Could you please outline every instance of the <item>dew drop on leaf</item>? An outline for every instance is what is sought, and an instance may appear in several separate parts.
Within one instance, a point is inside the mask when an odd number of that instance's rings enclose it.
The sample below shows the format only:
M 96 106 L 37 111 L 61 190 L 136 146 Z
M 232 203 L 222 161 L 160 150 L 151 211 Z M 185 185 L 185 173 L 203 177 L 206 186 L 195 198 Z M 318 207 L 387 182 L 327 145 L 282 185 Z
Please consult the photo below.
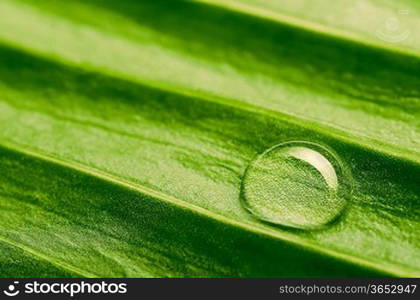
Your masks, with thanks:
M 244 207 L 253 215 L 263 221 L 288 227 L 303 229 L 317 229 L 322 228 L 336 219 L 341 215 L 348 203 L 351 195 L 351 185 L 352 181 L 349 169 L 334 151 L 324 146 L 314 143 L 302 141 L 292 141 L 277 145 L 267 150 L 258 156 L 251 162 L 246 170 L 242 181 L 241 192 L 241 201 Z

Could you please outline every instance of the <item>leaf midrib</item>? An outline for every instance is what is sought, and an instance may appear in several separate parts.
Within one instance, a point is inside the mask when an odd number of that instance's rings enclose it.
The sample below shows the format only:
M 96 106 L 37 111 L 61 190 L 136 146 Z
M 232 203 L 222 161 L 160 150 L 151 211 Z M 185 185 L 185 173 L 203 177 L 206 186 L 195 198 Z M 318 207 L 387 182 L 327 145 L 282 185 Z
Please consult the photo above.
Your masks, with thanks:
M 280 112 L 248 104 L 203 93 L 198 94 L 188 89 L 181 89 L 176 86 L 164 85 L 154 82 L 145 80 L 143 81 L 136 79 L 129 78 L 128 80 L 146 84 L 169 92 L 185 95 L 196 98 L 202 101 L 214 102 L 225 106 L 229 106 L 255 114 L 268 115 L 295 124 L 303 128 L 321 128 L 325 131 L 328 129 L 333 129 L 333 133 L 324 133 L 327 135 L 333 136 L 338 140 L 368 148 L 376 152 L 388 154 L 392 156 L 416 162 L 418 157 L 414 154 L 408 158 L 409 155 L 399 155 L 395 151 L 399 148 L 389 144 L 381 145 L 380 141 L 375 141 L 376 145 L 363 142 L 345 132 L 335 127 L 321 125 L 318 123 L 305 120 L 305 122 L 299 122 L 303 118 L 296 116 L 290 115 Z M 41 160 L 49 160 L 55 164 L 69 168 L 73 170 L 77 170 L 110 182 L 129 188 L 138 192 L 147 194 L 166 202 L 174 204 L 186 209 L 194 211 L 224 223 L 234 225 L 253 232 L 267 235 L 286 240 L 286 235 L 273 230 L 272 234 L 267 233 L 269 229 L 260 229 L 249 226 L 245 223 L 227 218 L 220 215 L 185 202 L 181 200 L 132 183 L 128 181 L 125 183 L 122 179 L 95 169 L 82 165 L 79 168 L 75 162 L 66 162 L 59 158 L 50 158 L 46 155 L 28 150 L 27 154 L 35 157 Z M 76 63 L 56 57 L 52 59 L 49 55 L 47 59 L 54 60 L 67 65 L 77 66 Z M 353 262 L 358 258 L 353 256 L 347 256 L 335 252 L 330 255 L 345 259 L 351 257 Z M 313 247 L 309 242 L 307 247 L 317 251 L 320 249 L 326 254 L 327 249 Z M 14 144 L 12 147 L 21 153 L 25 152 Z M 108 75 L 117 73 L 110 70 L 106 70 Z M 104 73 L 100 67 L 95 66 L 94 69 L 99 69 Z M 28 49 L 31 54 L 35 53 L 32 49 Z M 366 260 L 361 260 L 362 264 L 366 264 Z M 403 268 L 401 268 L 400 273 L 404 273 Z M 128 76 L 114 76 L 123 78 Z M 372 141 L 372 139 L 366 139 L 366 141 Z M 298 240 L 297 244 L 302 245 Z M 383 269 L 383 266 L 378 265 Z
M 288 234 L 264 227 L 255 227 L 248 223 L 232 219 L 225 216 L 195 205 L 181 200 L 173 196 L 149 188 L 137 183 L 133 183 L 129 181 L 77 162 L 65 160 L 20 146 L 14 143 L 2 142 L 2 147 L 6 148 L 15 152 L 46 162 L 51 163 L 60 167 L 85 174 L 97 178 L 101 180 L 159 200 L 211 219 L 224 224 L 236 227 L 248 232 L 269 237 L 302 247 L 310 251 L 327 255 L 334 258 L 376 270 L 380 272 L 402 277 L 406 276 L 410 277 L 419 275 L 416 271 L 406 268 L 401 268 L 391 264 L 381 264 L 358 257 L 341 253 L 331 249 L 326 249 L 317 245 L 298 238 L 294 235 Z M 86 277 L 97 277 L 97 276 L 66 263 L 62 263 L 57 261 L 37 252 L 29 247 L 18 244 L 5 238 L 0 237 L 0 240 L 11 245 L 21 248 L 21 249 L 63 268 L 82 275 Z
M 79 268 L 67 263 L 58 261 L 37 251 L 32 248 L 4 237 L 0 235 L 0 242 L 10 245 L 19 249 L 39 259 L 50 263 L 62 269 L 81 276 L 81 277 L 94 278 L 98 277 L 98 276 L 85 270 Z
M 239 1 L 223 0 L 193 0 L 196 2 L 211 6 L 219 7 L 225 9 L 259 18 L 276 23 L 285 24 L 311 32 L 328 36 L 335 39 L 344 40 L 349 42 L 363 45 L 363 46 L 394 53 L 399 55 L 410 56 L 416 58 L 420 58 L 419 52 L 414 51 L 404 48 L 393 47 L 390 45 L 375 43 L 347 30 L 340 29 L 319 23 L 306 20 L 301 18 L 280 13 L 279 11 L 272 11 Z
M 300 115 L 283 112 L 234 100 L 216 95 L 185 89 L 175 86 L 160 83 L 160 82 L 136 78 L 135 80 L 131 78 L 127 78 L 121 74 L 111 74 L 100 72 L 110 78 L 117 78 L 132 83 L 147 86 L 162 91 L 190 98 L 193 98 L 204 102 L 213 103 L 223 106 L 241 110 L 249 113 L 271 117 L 289 124 L 297 126 L 304 129 L 322 131 L 324 134 L 342 142 L 370 150 L 377 153 L 384 154 L 409 163 L 420 164 L 420 157 L 417 152 L 399 148 L 391 144 L 382 142 L 373 138 L 352 134 L 345 130 L 345 128 L 342 129 L 336 124 L 332 126 L 328 124 L 323 124 L 321 120 L 307 119 Z M 73 68 L 89 72 L 93 70 L 83 68 L 68 61 L 56 58 L 52 58 L 42 53 L 34 53 L 23 48 L 24 52 L 37 56 L 42 59 L 53 60 L 60 64 L 66 65 Z M 94 124 L 92 121 L 92 125 L 103 128 L 107 128 L 114 131 L 114 129 L 102 125 Z
M 280 111 L 260 106 L 253 105 L 245 102 L 227 98 L 208 92 L 201 90 L 194 90 L 188 89 L 179 85 L 164 83 L 144 77 L 135 76 L 131 76 L 109 68 L 93 64 L 89 64 L 87 68 L 78 64 L 70 59 L 63 56 L 52 55 L 35 49 L 16 44 L 9 41 L 6 43 L 18 49 L 21 49 L 27 53 L 49 60 L 78 69 L 82 69 L 90 72 L 95 71 L 108 76 L 151 87 L 168 92 L 185 96 L 238 109 L 256 114 L 260 114 L 272 117 L 306 129 L 316 129 L 324 132 L 324 134 L 343 142 L 361 147 L 396 158 L 416 164 L 420 164 L 420 157 L 416 149 L 401 148 L 394 144 L 365 136 L 359 133 L 349 131 L 337 124 L 323 123 L 321 119 L 307 118 L 300 114 L 293 114 L 289 112 Z M 394 51 L 376 44 L 371 47 L 384 51 L 406 56 L 406 54 Z M 269 18 L 266 20 L 289 24 L 286 20 L 272 20 Z M 314 29 L 314 33 L 322 35 L 326 33 Z M 311 30 L 303 26 L 296 26 L 305 30 Z M 198 2 L 207 3 L 208 0 L 198 0 Z M 350 39 L 351 44 L 360 42 Z M 341 35 L 333 38 L 344 39 Z M 236 12 L 243 13 L 239 8 Z M 72 22 L 70 19 L 65 22 Z

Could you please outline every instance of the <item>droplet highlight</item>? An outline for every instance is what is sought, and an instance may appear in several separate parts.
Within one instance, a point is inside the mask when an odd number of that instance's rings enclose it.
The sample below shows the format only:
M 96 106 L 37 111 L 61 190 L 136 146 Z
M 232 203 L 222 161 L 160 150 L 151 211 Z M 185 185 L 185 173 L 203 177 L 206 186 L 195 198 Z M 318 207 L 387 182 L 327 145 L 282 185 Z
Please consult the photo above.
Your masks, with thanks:
M 301 229 L 321 229 L 339 217 L 346 207 L 351 195 L 352 185 L 352 178 L 349 169 L 334 151 L 325 146 L 311 142 L 299 141 L 291 141 L 274 146 L 258 156 L 251 162 L 246 170 L 242 181 L 241 192 L 241 201 L 244 207 L 253 215 L 263 221 L 278 225 Z

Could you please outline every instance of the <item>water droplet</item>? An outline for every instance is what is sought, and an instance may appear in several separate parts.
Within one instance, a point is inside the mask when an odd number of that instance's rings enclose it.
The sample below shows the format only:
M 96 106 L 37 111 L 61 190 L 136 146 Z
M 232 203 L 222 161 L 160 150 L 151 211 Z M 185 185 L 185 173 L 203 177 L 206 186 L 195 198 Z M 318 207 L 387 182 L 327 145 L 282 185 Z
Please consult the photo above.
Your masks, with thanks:
M 252 161 L 245 172 L 242 182 L 241 199 L 243 206 L 253 215 L 263 221 L 284 226 L 302 229 L 318 229 L 333 221 L 342 213 L 346 206 L 351 193 L 351 186 L 352 180 L 349 170 L 335 152 L 324 146 L 310 142 L 298 141 L 292 141 L 277 145 L 267 150 Z

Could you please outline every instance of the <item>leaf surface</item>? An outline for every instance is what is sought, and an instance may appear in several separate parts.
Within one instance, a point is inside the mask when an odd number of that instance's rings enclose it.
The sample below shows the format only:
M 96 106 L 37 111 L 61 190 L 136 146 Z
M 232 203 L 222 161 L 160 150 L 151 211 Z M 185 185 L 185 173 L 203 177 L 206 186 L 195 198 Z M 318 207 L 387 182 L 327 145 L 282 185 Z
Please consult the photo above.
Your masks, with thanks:
M 0 154 L 1 251 L 22 257 L 21 268 L 1 260 L 0 267 L 7 274 L 22 268 L 22 277 L 35 271 L 35 265 L 42 264 L 45 276 L 131 276 L 144 277 L 189 276 L 418 276 L 420 268 L 419 127 L 420 59 L 412 52 L 418 48 L 417 43 L 386 46 L 380 41 L 366 43 L 368 32 L 345 35 L 355 28 L 352 23 L 338 24 L 304 15 L 299 22 L 265 16 L 258 10 L 241 7 L 179 1 L 61 1 L 5 0 L 0 3 Z M 350 206 L 339 221 L 320 231 L 292 231 L 259 222 L 241 207 L 239 197 L 241 179 L 246 167 L 257 154 L 278 143 L 301 139 L 328 144 L 351 167 L 355 186 Z M 308 27 L 305 20 L 329 27 L 346 28 L 345 33 Z M 294 17 L 290 0 L 283 13 Z M 379 7 L 387 7 L 387 1 L 371 1 Z M 414 14 L 420 10 L 414 3 L 407 1 Z M 261 3 L 253 2 L 251 6 L 267 10 Z M 410 25 L 413 30 L 420 27 L 418 21 Z

